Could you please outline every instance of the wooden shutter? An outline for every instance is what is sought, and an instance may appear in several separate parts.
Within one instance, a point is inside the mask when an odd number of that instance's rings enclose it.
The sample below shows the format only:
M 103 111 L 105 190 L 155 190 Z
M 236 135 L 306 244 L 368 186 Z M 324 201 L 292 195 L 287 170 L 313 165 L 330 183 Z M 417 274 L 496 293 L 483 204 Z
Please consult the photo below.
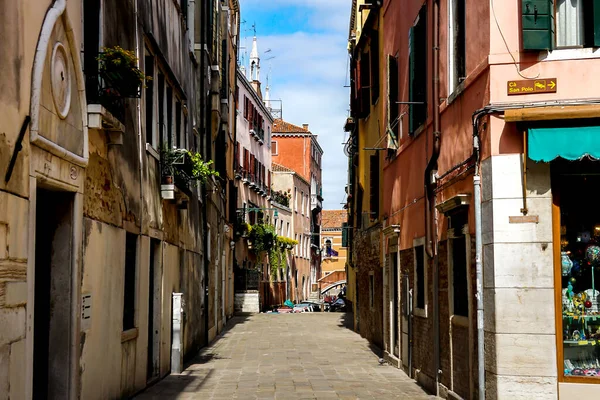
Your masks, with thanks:
M 396 103 L 399 101 L 398 95 L 399 91 L 399 79 L 398 62 L 397 58 L 393 56 L 388 56 L 388 96 L 389 118 L 389 123 L 396 140 L 398 139 L 399 129 L 399 121 L 397 121 L 399 114 L 399 104 Z
M 371 102 L 370 101 L 370 80 L 371 76 L 370 71 L 370 58 L 369 53 L 362 53 L 360 61 L 360 79 L 359 104 L 359 118 L 365 118 L 369 115 Z
M 409 102 L 415 102 L 415 25 L 409 29 Z M 416 128 L 415 125 L 415 121 L 414 110 L 415 108 L 413 104 L 409 104 L 409 133 L 412 134 Z
M 379 50 L 379 34 L 377 30 L 373 30 L 372 34 L 370 46 L 370 53 L 371 57 L 370 64 L 371 80 L 370 84 L 371 88 L 371 103 L 374 105 L 379 97 L 379 77 L 380 71 L 379 64 L 379 59 L 380 55 Z
M 523 0 L 521 4 L 522 8 L 522 37 L 524 50 L 552 50 L 555 46 L 554 21 L 554 0 Z
M 379 215 L 379 180 L 380 176 L 379 165 L 379 153 L 370 156 L 370 188 L 369 192 L 370 200 L 370 218 L 377 219 Z
M 342 222 L 342 247 L 348 247 L 348 223 L 344 222 L 343 224 Z
M 592 19 L 593 17 L 593 43 L 594 47 L 600 47 L 600 0 L 593 0 Z

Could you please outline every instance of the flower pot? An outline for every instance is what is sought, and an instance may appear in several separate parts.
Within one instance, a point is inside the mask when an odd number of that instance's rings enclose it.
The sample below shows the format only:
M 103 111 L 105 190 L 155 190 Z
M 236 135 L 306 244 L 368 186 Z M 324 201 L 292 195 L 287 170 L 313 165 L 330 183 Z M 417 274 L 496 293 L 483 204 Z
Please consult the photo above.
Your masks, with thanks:
M 161 187 L 161 198 L 171 200 L 175 198 L 175 185 L 173 184 L 162 184 Z
M 174 177 L 172 176 L 163 176 L 162 180 L 162 184 L 165 185 L 172 185 L 174 182 Z

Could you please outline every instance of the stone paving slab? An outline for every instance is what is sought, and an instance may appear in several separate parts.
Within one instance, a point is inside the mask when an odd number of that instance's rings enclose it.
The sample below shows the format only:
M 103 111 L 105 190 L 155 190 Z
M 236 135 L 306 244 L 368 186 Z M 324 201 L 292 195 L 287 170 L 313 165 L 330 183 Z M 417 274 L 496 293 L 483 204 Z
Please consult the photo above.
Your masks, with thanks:
M 169 376 L 136 397 L 140 400 L 155 399 L 268 399 L 298 400 L 307 399 L 317 400 L 344 399 L 404 399 L 419 400 L 436 398 L 429 395 L 403 372 L 386 364 L 379 365 L 378 358 L 371 350 L 367 341 L 354 332 L 344 327 L 344 313 L 302 313 L 298 314 L 263 314 L 233 318 L 227 331 L 211 345 L 204 349 L 182 374 Z

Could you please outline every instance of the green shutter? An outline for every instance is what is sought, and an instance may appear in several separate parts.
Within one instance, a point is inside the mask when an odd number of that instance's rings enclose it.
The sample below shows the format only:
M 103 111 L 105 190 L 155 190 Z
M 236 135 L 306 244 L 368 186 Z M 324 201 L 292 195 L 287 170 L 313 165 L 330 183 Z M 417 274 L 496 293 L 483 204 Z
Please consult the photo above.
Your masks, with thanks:
M 594 38 L 593 42 L 595 47 L 600 47 L 600 0 L 593 0 L 593 34 Z
M 552 50 L 555 44 L 554 23 L 554 4 L 553 0 L 522 0 L 522 37 L 524 50 Z
M 348 247 L 348 223 L 343 223 L 342 226 L 342 247 Z
M 415 98 L 415 86 L 414 88 L 415 79 L 415 25 L 409 29 L 409 102 L 413 102 Z M 409 133 L 412 134 L 417 127 L 415 125 L 415 109 L 414 105 L 410 104 L 408 108 L 409 110 Z

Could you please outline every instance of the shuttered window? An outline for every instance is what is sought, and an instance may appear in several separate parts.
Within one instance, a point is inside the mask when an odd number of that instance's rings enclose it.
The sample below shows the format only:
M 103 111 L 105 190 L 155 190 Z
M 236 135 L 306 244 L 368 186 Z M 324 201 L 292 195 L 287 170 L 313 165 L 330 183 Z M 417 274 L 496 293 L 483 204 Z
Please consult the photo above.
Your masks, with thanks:
M 411 135 L 426 121 L 427 115 L 427 107 L 426 105 L 427 97 L 427 25 L 426 21 L 427 15 L 427 11 L 424 5 L 420 11 L 417 23 L 410 29 L 409 36 L 409 101 L 416 104 L 409 104 L 409 132 Z
M 359 106 L 359 118 L 365 118 L 369 115 L 371 102 L 370 99 L 370 80 L 371 76 L 370 71 L 370 57 L 368 52 L 362 54 L 359 62 L 360 68 L 359 74 L 360 74 Z
M 398 58 L 389 55 L 388 60 L 388 124 L 391 130 L 395 140 L 397 140 L 399 136 L 399 123 L 398 119 L 399 115 L 399 103 L 398 105 L 399 97 L 399 85 L 398 80 L 399 76 L 398 65 Z
M 372 34 L 370 49 L 371 59 L 370 67 L 371 77 L 371 100 L 372 104 L 375 104 L 379 97 L 379 75 L 380 71 L 379 64 L 379 34 L 376 29 Z
M 377 219 L 379 215 L 379 189 L 380 185 L 379 178 L 380 180 L 379 161 L 379 152 L 375 155 L 370 155 L 370 160 L 370 218 Z

